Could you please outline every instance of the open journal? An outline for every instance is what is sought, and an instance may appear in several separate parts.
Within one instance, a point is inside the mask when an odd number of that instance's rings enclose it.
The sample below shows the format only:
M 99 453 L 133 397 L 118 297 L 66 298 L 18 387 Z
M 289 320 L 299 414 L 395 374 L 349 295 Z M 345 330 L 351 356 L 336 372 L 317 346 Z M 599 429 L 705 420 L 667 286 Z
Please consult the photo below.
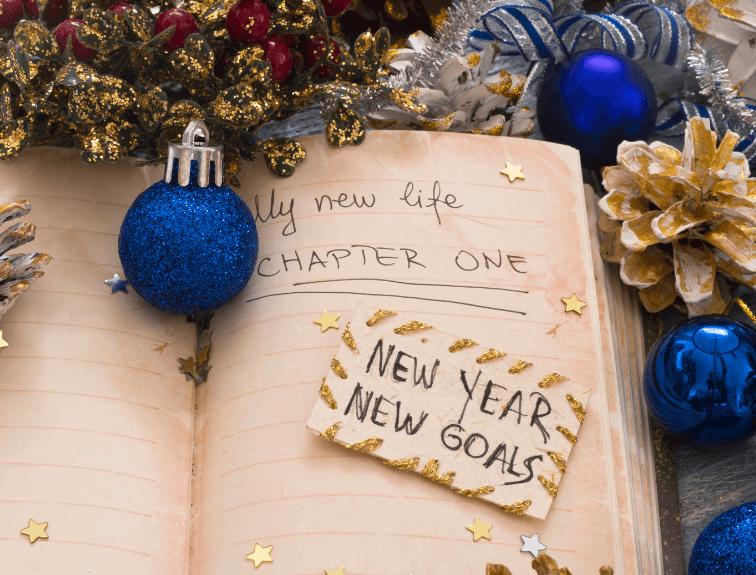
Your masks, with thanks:
M 35 148 L 0 166 L 0 204 L 30 198 L 37 237 L 30 249 L 54 256 L 44 275 L 0 321 L 7 347 L 0 351 L 0 553 L 4 574 L 233 575 L 258 572 L 246 557 L 257 545 L 272 546 L 272 562 L 259 565 L 261 575 L 316 575 L 343 566 L 346 575 L 484 575 L 487 562 L 506 565 L 515 575 L 533 573 L 520 536 L 538 534 L 549 555 L 576 575 L 597 575 L 604 564 L 625 575 L 662 573 L 652 449 L 639 388 L 633 387 L 643 355 L 637 312 L 616 277 L 606 273 L 594 246 L 595 197 L 583 187 L 577 151 L 539 141 L 439 133 L 371 132 L 362 146 L 330 149 L 322 136 L 302 139 L 308 156 L 290 179 L 276 178 L 259 162 L 243 167 L 239 192 L 256 217 L 261 245 L 255 272 L 244 292 L 214 316 L 209 381 L 196 386 L 179 372 L 177 359 L 195 353 L 195 326 L 149 307 L 134 291 L 112 294 L 103 281 L 121 272 L 116 243 L 121 221 L 136 196 L 164 175 L 161 168 L 134 168 L 132 160 L 94 168 L 83 165 L 74 150 Z M 360 303 L 426 321 L 442 332 L 460 335 L 507 353 L 507 357 L 552 366 L 578 377 L 591 393 L 584 422 L 546 519 L 519 516 L 325 440 L 306 427 L 346 323 Z M 48 539 L 31 543 L 20 532 L 31 520 L 48 523 Z M 492 525 L 491 540 L 474 541 L 465 527 L 477 518 Z M 314 322 L 324 311 L 340 315 L 339 328 L 324 332 Z M 562 299 L 574 294 L 585 303 L 581 315 L 566 311 Z M 500 174 L 507 164 L 522 165 L 523 181 Z M 534 407 L 523 401 L 526 417 Z

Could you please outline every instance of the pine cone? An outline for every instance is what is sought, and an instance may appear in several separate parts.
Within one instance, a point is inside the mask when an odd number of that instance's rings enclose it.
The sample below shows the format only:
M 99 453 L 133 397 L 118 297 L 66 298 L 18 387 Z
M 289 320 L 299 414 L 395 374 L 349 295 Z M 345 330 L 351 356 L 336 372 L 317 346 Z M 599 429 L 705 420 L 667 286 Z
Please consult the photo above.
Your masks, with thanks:
M 11 226 L 0 233 L 0 316 L 7 311 L 21 294 L 29 289 L 31 281 L 35 280 L 42 276 L 43 272 L 39 270 L 53 258 L 48 255 L 35 252 L 16 255 L 5 255 L 8 251 L 33 240 L 35 233 L 35 226 L 29 222 L 22 222 Z M 27 214 L 32 209 L 29 200 L 24 200 L 0 206 L 0 225 L 10 220 Z

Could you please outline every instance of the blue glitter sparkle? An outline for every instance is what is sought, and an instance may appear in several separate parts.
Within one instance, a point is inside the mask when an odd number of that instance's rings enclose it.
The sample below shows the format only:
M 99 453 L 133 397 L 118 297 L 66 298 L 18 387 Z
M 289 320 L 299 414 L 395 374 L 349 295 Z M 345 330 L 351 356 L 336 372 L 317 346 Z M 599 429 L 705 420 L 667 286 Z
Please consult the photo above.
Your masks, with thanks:
M 689 562 L 689 575 L 756 575 L 756 508 L 756 502 L 749 502 L 722 513 L 707 526 L 696 541 Z

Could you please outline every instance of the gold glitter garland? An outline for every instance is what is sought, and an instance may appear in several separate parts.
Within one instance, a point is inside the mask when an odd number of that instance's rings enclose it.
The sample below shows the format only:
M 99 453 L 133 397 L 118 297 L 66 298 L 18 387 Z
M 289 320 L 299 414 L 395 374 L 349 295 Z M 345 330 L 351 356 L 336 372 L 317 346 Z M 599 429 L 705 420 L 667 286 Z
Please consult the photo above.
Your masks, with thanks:
M 570 442 L 573 447 L 574 447 L 578 440 L 577 438 L 570 430 L 563 426 L 558 426 L 556 429 L 566 437 Z
M 372 451 L 376 449 L 382 445 L 383 441 L 382 439 L 375 437 L 371 437 L 367 439 L 353 444 L 343 444 L 343 448 L 344 447 L 351 450 L 362 452 L 367 452 Z
M 522 360 L 517 360 L 515 364 L 509 369 L 508 374 L 516 374 L 533 365 L 532 363 L 529 363 Z
M 371 327 L 376 324 L 384 318 L 388 316 L 394 316 L 397 314 L 393 311 L 381 309 L 373 315 L 366 323 L 367 327 Z
M 392 460 L 387 460 L 385 459 L 381 461 L 387 465 L 403 471 L 415 471 L 420 461 L 418 457 L 413 458 L 409 458 Z
M 513 513 L 518 515 L 522 515 L 530 506 L 533 502 L 529 500 L 524 500 L 522 501 L 508 505 L 498 505 L 499 508 L 508 513 Z
M 337 403 L 329 387 L 326 382 L 326 378 L 324 377 L 319 391 L 319 395 L 324 398 L 330 409 L 334 410 L 337 409 Z
M 454 353 L 460 350 L 468 347 L 477 346 L 478 344 L 472 340 L 468 339 L 460 338 L 453 343 L 449 348 L 449 353 Z
M 347 375 L 345 370 L 343 366 L 339 360 L 335 356 L 331 362 L 331 368 L 343 379 L 347 379 Z
M 566 398 L 573 410 L 577 418 L 581 424 L 584 423 L 586 411 L 582 404 L 575 398 L 571 394 L 567 394 Z
M 549 492 L 549 497 L 556 498 L 558 494 L 558 488 L 557 484 L 549 480 L 544 477 L 539 475 L 538 478 L 541 483 L 546 487 Z
M 421 471 L 420 474 L 425 478 L 445 486 L 449 488 L 457 473 L 451 471 L 447 472 L 442 475 L 438 475 L 439 465 L 439 461 L 434 459 L 429 461 Z
M 498 351 L 492 348 L 481 356 L 476 359 L 476 363 L 481 364 L 506 355 L 506 353 Z
M 319 435 L 329 441 L 333 441 L 336 433 L 340 426 L 339 421 L 328 428 Z
M 488 494 L 494 492 L 494 486 L 485 486 L 480 488 L 472 489 L 460 489 L 452 488 L 457 494 L 468 497 L 476 497 L 483 494 Z
M 728 315 L 733 303 L 736 303 L 753 323 L 756 323 L 756 316 L 747 305 L 741 298 L 735 297 L 730 301 L 724 313 Z
M 559 382 L 568 380 L 568 378 L 557 373 L 551 373 L 539 382 L 538 387 L 541 388 L 548 388 L 553 385 Z
M 358 350 L 356 343 L 354 339 L 350 330 L 350 321 L 346 325 L 346 326 L 342 335 L 342 339 L 347 346 L 356 351 Z
M 395 334 L 403 335 L 411 331 L 417 331 L 427 329 L 432 329 L 432 326 L 424 323 L 415 321 L 413 320 L 406 324 L 394 329 Z
M 561 474 L 566 473 L 567 468 L 567 464 L 565 458 L 560 454 L 549 450 L 548 455 L 552 460 L 558 468 Z

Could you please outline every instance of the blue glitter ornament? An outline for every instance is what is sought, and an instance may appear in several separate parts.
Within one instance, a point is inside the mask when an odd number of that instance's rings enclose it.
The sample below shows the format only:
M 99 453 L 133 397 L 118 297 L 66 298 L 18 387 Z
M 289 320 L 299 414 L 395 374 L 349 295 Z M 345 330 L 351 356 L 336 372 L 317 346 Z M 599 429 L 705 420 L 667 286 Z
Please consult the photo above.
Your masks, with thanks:
M 699 536 L 693 548 L 689 563 L 689 575 L 756 575 L 756 502 L 750 502 L 724 512 L 712 521 Z
M 660 337 L 648 355 L 644 377 L 645 394 L 651 415 L 661 427 L 671 435 L 698 447 L 713 447 L 730 444 L 747 439 L 756 433 L 756 332 L 743 323 L 723 315 L 703 315 L 682 321 Z
M 209 132 L 202 121 L 191 121 L 184 133 L 181 145 L 170 144 L 165 180 L 157 183 L 138 196 L 126 215 L 119 236 L 119 254 L 124 272 L 129 283 L 149 303 L 163 310 L 183 314 L 204 313 L 220 307 L 232 300 L 246 285 L 253 272 L 258 252 L 258 239 L 254 219 L 247 205 L 229 188 L 222 185 L 222 146 L 209 145 Z M 193 141 L 197 133 L 204 135 L 206 143 Z
M 645 140 L 651 133 L 656 123 L 657 109 L 655 92 L 649 77 L 638 64 L 622 55 L 602 50 L 581 51 L 550 68 L 544 76 L 537 102 L 537 116 L 541 133 L 546 140 L 571 146 L 579 150 L 584 167 L 596 169 L 601 166 L 616 164 L 617 147 L 624 140 Z

